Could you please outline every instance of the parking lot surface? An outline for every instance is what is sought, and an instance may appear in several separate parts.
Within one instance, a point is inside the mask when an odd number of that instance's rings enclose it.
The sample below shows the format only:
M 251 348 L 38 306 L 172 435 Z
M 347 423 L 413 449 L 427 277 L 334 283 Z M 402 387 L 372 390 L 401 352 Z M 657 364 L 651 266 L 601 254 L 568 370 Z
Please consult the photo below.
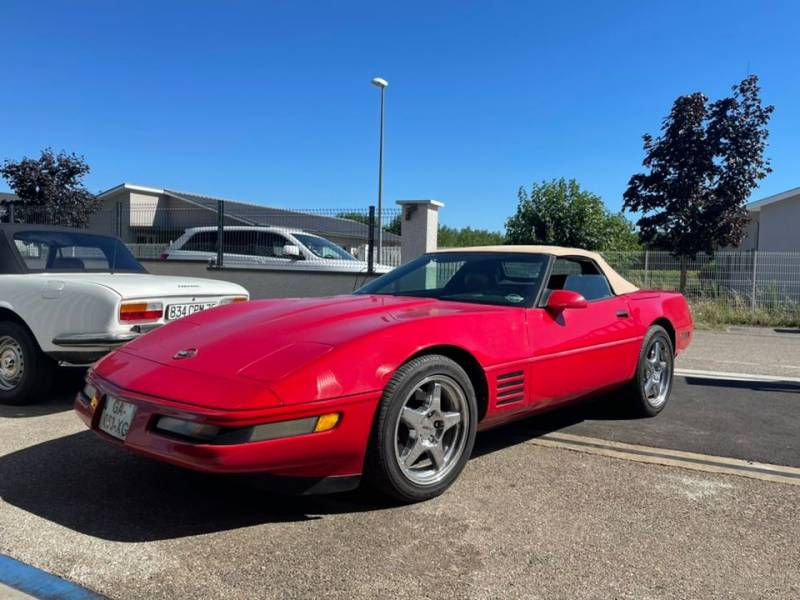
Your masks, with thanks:
M 728 331 L 711 331 L 701 330 L 695 331 L 691 346 L 678 357 L 677 363 L 679 367 L 702 370 L 747 373 L 792 377 L 796 378 L 800 377 L 800 329 L 788 328 L 730 327 Z
M 613 398 L 480 434 L 473 458 L 457 484 L 441 498 L 413 506 L 392 506 L 364 494 L 287 498 L 258 490 L 246 481 L 187 472 L 123 452 L 96 439 L 71 415 L 69 397 L 57 398 L 47 405 L 22 409 L 0 408 L 0 551 L 115 598 L 225 597 L 230 598 L 364 598 L 387 597 L 410 598 L 574 598 L 797 597 L 800 593 L 800 486 L 628 461 L 536 445 L 543 434 L 556 431 L 655 445 L 666 442 L 699 451 L 758 456 L 797 464 L 797 445 L 787 437 L 797 421 L 787 420 L 792 403 L 800 402 L 797 390 L 770 390 L 768 398 L 756 390 L 678 379 L 670 407 L 656 419 L 628 420 L 615 413 Z
M 534 426 L 544 431 L 551 430 L 616 441 L 789 466 L 800 467 L 800 384 L 759 381 L 728 381 L 695 376 L 685 377 L 675 377 L 673 393 L 667 406 L 656 419 L 630 419 L 618 407 L 613 396 L 545 415 L 518 425 L 510 425 L 512 430 Z

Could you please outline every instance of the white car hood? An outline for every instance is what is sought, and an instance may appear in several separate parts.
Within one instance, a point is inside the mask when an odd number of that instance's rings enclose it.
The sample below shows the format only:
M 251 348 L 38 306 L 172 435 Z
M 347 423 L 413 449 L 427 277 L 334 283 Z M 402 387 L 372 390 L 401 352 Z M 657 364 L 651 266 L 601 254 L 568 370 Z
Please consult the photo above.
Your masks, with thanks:
M 248 295 L 247 290 L 240 285 L 219 280 L 131 273 L 50 273 L 40 275 L 49 280 L 55 280 L 67 282 L 72 281 L 100 285 L 115 291 L 124 298 L 129 299 L 171 296 L 215 296 Z

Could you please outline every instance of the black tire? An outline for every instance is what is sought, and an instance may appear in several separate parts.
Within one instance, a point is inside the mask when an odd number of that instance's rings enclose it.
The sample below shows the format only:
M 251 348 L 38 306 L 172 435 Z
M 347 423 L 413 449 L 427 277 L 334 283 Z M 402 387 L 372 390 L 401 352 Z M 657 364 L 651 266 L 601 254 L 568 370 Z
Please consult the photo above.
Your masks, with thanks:
M 396 500 L 406 503 L 423 501 L 441 495 L 457 479 L 470 457 L 474 444 L 477 425 L 477 402 L 475 392 L 468 375 L 458 363 L 447 357 L 439 355 L 425 355 L 412 360 L 400 367 L 384 390 L 377 413 L 365 464 L 365 483 Z M 401 466 L 396 447 L 406 425 L 400 414 L 418 397 L 411 395 L 422 386 L 432 386 L 438 383 L 443 405 L 438 412 L 423 408 L 418 409 L 427 422 L 420 424 L 419 430 L 433 434 L 429 438 L 418 438 L 417 429 L 408 429 L 408 444 L 416 446 L 420 440 L 440 440 L 442 449 L 447 448 L 447 440 L 451 440 L 449 450 L 443 451 L 440 479 L 429 483 L 421 483 L 410 478 L 422 476 L 405 474 L 408 467 Z M 426 457 L 424 451 L 419 461 L 423 463 L 428 462 L 435 471 L 434 455 Z M 457 425 L 449 425 L 456 413 L 453 406 L 458 406 L 461 420 Z M 445 403 L 451 408 L 449 412 L 444 409 Z
M 15 405 L 29 404 L 41 398 L 48 392 L 53 382 L 55 364 L 50 358 L 43 354 L 27 329 L 18 323 L 11 321 L 0 321 L 0 361 L 7 361 L 0 364 L 0 400 L 0 404 Z M 17 376 L 20 358 L 22 370 L 21 374 Z
M 638 359 L 635 376 L 628 386 L 627 392 L 630 410 L 636 415 L 643 417 L 653 417 L 660 413 L 667 404 L 673 387 L 674 363 L 674 348 L 670 337 L 664 328 L 654 324 L 648 330 L 644 338 Z M 653 366 L 653 350 L 660 344 L 662 361 L 657 362 L 664 363 L 658 383 L 659 387 L 657 395 L 652 394 L 653 390 L 647 388 Z M 663 377 L 664 383 L 660 383 Z

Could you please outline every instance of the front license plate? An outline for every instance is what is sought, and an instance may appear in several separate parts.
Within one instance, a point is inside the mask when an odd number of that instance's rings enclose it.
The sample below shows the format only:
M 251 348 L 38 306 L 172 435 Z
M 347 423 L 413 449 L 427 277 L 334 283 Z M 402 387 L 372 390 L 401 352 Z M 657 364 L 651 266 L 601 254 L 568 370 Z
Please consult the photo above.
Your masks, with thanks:
M 99 429 L 108 434 L 121 440 L 125 440 L 136 411 L 135 405 L 116 398 L 107 395 L 99 423 Z
M 216 306 L 216 302 L 207 302 L 205 303 L 197 303 L 177 304 L 169 305 L 167 308 L 167 320 L 176 320 L 202 311 L 212 307 Z

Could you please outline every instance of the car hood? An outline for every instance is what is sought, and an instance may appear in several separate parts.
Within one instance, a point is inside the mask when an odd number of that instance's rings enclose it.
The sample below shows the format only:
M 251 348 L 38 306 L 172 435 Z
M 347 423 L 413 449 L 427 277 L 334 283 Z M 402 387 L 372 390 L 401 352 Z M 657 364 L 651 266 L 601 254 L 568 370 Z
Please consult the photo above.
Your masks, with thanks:
M 121 348 L 117 353 L 136 357 L 200 375 L 259 382 L 266 385 L 277 381 L 352 340 L 374 332 L 397 326 L 408 320 L 422 319 L 458 313 L 498 310 L 493 307 L 416 298 L 402 298 L 387 296 L 351 295 L 325 298 L 257 301 L 212 309 L 169 324 L 137 339 Z
M 75 281 L 99 285 L 112 290 L 124 298 L 129 299 L 176 296 L 212 296 L 247 295 L 247 291 L 240 285 L 224 281 L 198 278 L 155 275 L 143 273 L 90 273 L 48 273 L 41 275 L 49 279 L 55 279 L 66 282 Z

